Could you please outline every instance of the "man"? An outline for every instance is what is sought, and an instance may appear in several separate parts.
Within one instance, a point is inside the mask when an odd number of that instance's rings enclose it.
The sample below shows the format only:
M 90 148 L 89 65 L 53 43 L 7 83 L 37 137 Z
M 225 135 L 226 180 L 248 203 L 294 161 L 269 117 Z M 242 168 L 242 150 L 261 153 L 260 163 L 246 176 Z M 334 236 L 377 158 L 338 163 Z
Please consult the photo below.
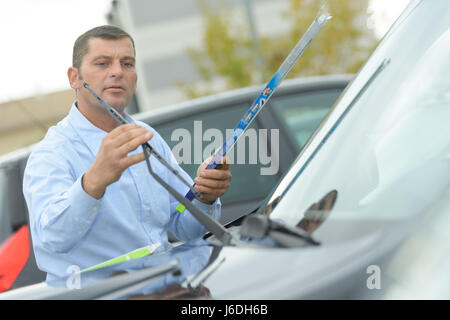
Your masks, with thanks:
M 66 276 L 74 265 L 83 269 L 147 245 L 160 244 L 160 249 L 170 248 L 167 236 L 168 229 L 181 240 L 188 240 L 203 236 L 205 230 L 188 211 L 181 213 L 176 210 L 178 202 L 149 174 L 140 145 L 147 142 L 192 184 L 192 179 L 179 167 L 168 146 L 153 128 L 140 122 L 120 126 L 83 85 L 84 80 L 103 99 L 125 117 L 129 122 L 133 120 L 123 111 L 136 91 L 137 77 L 135 67 L 135 51 L 133 38 L 121 29 L 110 26 L 101 26 L 88 31 L 79 37 L 74 44 L 73 65 L 68 70 L 69 85 L 76 91 L 76 100 L 67 116 L 55 126 L 49 129 L 44 139 L 34 148 L 25 169 L 23 190 L 29 211 L 31 232 L 36 259 L 39 268 L 47 273 L 47 281 Z M 220 196 L 224 194 L 229 186 L 231 178 L 229 167 L 226 163 L 214 170 L 205 170 L 206 162 L 199 167 L 195 188 L 203 194 L 202 202 L 194 198 L 194 204 L 217 219 L 220 215 Z M 154 157 L 150 157 L 152 169 L 180 193 L 184 195 L 189 189 Z

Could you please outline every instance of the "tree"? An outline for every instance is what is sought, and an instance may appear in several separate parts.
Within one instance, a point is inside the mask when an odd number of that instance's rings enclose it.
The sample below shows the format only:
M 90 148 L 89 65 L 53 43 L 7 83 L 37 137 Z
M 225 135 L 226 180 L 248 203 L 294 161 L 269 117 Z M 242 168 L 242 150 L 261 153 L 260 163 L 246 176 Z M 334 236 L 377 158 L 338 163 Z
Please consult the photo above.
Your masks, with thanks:
M 253 84 L 261 84 L 267 82 L 276 71 L 317 15 L 322 1 L 312 0 L 290 0 L 288 10 L 283 13 L 283 17 L 290 25 L 288 32 L 275 38 L 263 36 L 253 40 L 250 36 L 250 27 L 248 23 L 241 23 L 247 19 L 237 21 L 226 0 L 219 1 L 216 7 L 204 0 L 198 0 L 198 4 L 204 24 L 203 47 L 199 49 L 188 48 L 187 52 L 196 70 L 203 81 L 202 86 L 183 83 L 178 83 L 186 95 L 191 98 L 213 93 L 218 90 L 212 84 L 212 79 L 222 79 L 222 84 L 220 90 L 225 90 L 247 86 Z M 328 0 L 327 5 L 328 12 L 334 17 L 331 21 L 327 23 L 305 52 L 300 60 L 289 73 L 287 77 L 294 77 L 314 75 L 344 73 L 355 73 L 366 60 L 377 44 L 377 40 L 372 30 L 367 27 L 367 21 L 369 17 L 367 10 L 369 0 Z

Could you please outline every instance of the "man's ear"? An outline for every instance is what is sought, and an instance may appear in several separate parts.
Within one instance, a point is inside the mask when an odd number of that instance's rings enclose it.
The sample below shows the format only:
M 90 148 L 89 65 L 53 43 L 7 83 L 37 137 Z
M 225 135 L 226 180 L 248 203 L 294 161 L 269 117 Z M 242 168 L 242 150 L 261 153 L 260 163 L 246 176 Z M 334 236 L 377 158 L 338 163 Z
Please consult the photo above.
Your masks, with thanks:
M 69 67 L 68 71 L 67 72 L 68 78 L 71 88 L 77 90 L 81 88 L 81 82 L 79 76 L 79 72 L 77 68 L 75 67 Z

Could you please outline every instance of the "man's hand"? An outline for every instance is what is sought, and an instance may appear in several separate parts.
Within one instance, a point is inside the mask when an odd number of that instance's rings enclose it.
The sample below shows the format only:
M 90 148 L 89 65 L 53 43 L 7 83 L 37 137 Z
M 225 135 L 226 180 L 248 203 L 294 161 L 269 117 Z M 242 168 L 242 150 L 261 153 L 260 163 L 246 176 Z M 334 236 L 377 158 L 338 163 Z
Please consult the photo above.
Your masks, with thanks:
M 145 158 L 143 153 L 127 156 L 127 155 L 152 138 L 153 134 L 142 127 L 135 124 L 126 124 L 118 127 L 107 134 L 102 141 L 99 151 L 93 164 L 85 174 L 82 179 L 82 186 L 85 191 L 94 198 L 99 199 L 103 196 L 107 186 L 119 180 L 122 174 L 128 167 L 144 160 Z
M 205 169 L 208 164 L 212 158 L 212 156 L 201 164 L 197 171 L 197 176 L 194 180 L 195 184 L 196 182 L 195 188 L 203 194 L 204 200 L 197 199 L 200 201 L 207 204 L 212 204 L 218 197 L 222 196 L 226 192 L 229 187 L 232 176 L 230 170 L 230 166 L 226 162 L 226 157 L 222 157 L 222 164 L 220 164 L 214 169 Z

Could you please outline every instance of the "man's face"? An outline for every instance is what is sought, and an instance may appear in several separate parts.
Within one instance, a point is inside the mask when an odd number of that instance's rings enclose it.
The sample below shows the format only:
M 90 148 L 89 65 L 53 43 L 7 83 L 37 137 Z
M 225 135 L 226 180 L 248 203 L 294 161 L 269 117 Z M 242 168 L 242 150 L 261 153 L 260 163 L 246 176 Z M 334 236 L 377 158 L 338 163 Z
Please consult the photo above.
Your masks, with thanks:
M 113 107 L 121 111 L 126 107 L 135 92 L 137 83 L 137 77 L 135 67 L 134 49 L 131 41 L 127 36 L 118 40 L 107 40 L 99 38 L 91 38 L 89 41 L 89 48 L 88 53 L 83 56 L 81 65 L 78 71 L 79 84 L 82 83 L 81 79 L 87 83 L 100 97 Z M 98 104 L 98 102 L 87 89 L 81 86 L 78 95 L 78 100 L 82 99 L 92 104 Z

